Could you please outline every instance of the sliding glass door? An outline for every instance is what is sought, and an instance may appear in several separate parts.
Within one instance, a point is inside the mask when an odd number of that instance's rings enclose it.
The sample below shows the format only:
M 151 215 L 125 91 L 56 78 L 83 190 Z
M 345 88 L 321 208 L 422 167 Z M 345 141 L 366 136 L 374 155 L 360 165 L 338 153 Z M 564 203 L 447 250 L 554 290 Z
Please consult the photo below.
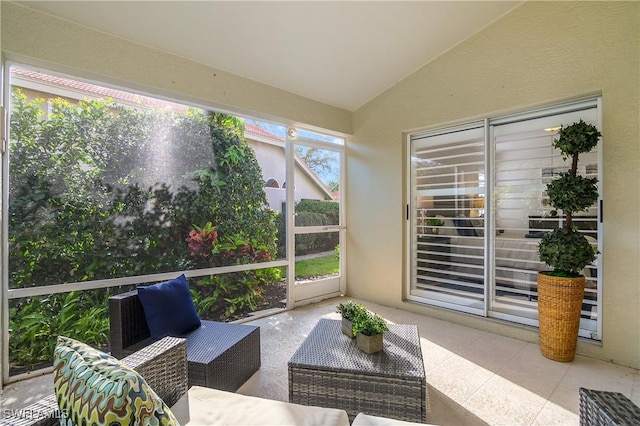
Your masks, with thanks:
M 408 291 L 410 299 L 449 309 L 531 325 L 537 327 L 537 271 L 550 269 L 538 259 L 538 245 L 543 233 L 563 225 L 563 213 L 554 211 L 546 201 L 546 184 L 561 172 L 566 171 L 569 165 L 552 143 L 559 129 L 582 119 L 601 128 L 600 114 L 600 99 L 595 98 L 509 116 L 492 118 L 460 126 L 413 134 L 409 136 L 408 181 L 409 200 L 407 208 L 409 253 L 408 266 Z M 602 282 L 598 264 L 594 263 L 583 270 L 587 280 L 582 316 L 580 336 L 601 340 L 602 325 L 599 317 Z M 601 226 L 598 205 L 594 205 L 574 219 L 574 224 L 589 240 L 594 248 L 602 252 Z M 600 151 L 596 149 L 580 158 L 580 174 L 596 178 L 600 173 Z
M 426 298 L 433 304 L 473 313 L 483 313 L 485 302 L 484 276 L 485 266 L 485 249 L 483 236 L 484 224 L 484 178 L 485 174 L 484 129 L 481 122 L 466 126 L 418 136 L 411 140 L 411 202 L 410 217 L 413 231 L 412 240 L 413 262 L 411 288 L 411 294 Z
M 548 115 L 532 114 L 492 121 L 490 144 L 493 150 L 493 172 L 491 181 L 494 204 L 494 224 L 497 232 L 493 245 L 494 270 L 495 274 L 490 309 L 494 316 L 537 326 L 537 271 L 550 269 L 538 260 L 538 245 L 544 233 L 564 225 L 564 216 L 549 206 L 545 191 L 548 182 L 569 169 L 570 164 L 552 144 L 560 128 L 582 120 L 601 128 L 598 118 L 597 103 L 587 102 L 565 111 L 558 111 Z M 586 284 L 581 325 L 581 335 L 585 337 L 597 336 L 598 292 L 597 265 L 589 265 L 583 272 L 586 278 Z M 579 213 L 573 223 L 597 249 L 599 222 L 597 205 L 593 205 L 587 211 Z M 599 153 L 596 149 L 580 156 L 580 174 L 589 177 L 598 177 Z

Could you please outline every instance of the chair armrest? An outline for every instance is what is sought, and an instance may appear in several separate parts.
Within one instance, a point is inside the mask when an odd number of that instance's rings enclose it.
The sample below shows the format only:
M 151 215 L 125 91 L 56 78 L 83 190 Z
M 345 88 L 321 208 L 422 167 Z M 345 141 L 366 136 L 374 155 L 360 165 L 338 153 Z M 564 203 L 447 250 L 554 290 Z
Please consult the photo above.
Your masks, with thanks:
M 141 375 L 149 385 L 156 393 L 170 408 L 174 403 L 188 391 L 187 354 L 187 348 L 186 339 L 171 337 L 166 337 L 126 357 L 122 361 Z
M 166 337 L 122 359 L 123 363 L 140 374 L 161 399 L 171 408 L 188 390 L 186 339 L 171 337 Z M 4 410 L 0 419 L 0 426 L 47 426 L 59 424 L 60 413 L 55 395 L 50 395 L 40 401 L 18 410 Z
M 123 358 L 126 354 L 125 349 L 134 345 L 150 337 L 150 332 L 147 325 L 143 308 L 137 296 L 137 290 L 127 292 L 110 297 L 108 301 L 110 328 L 110 346 L 112 355 L 119 359 Z

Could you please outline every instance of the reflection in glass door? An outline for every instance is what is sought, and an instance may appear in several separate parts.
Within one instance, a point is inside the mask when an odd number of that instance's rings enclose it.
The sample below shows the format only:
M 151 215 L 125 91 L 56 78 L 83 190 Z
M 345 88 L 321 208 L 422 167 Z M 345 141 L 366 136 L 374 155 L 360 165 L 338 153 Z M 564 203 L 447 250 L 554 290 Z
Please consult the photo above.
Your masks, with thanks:
M 441 132 L 413 136 L 410 143 L 411 155 L 410 171 L 412 179 L 410 217 L 415 232 L 411 241 L 412 263 L 411 294 L 425 299 L 434 305 L 482 315 L 485 308 L 485 241 L 484 237 L 485 217 L 484 201 L 485 195 L 485 158 L 484 131 L 480 123 L 474 123 L 466 127 L 447 129 Z
M 344 139 L 297 129 L 289 129 L 287 136 L 287 146 L 292 155 L 288 155 L 288 181 L 293 182 L 293 186 L 287 185 L 288 205 L 294 205 L 290 220 L 293 231 L 288 238 L 292 239 L 289 245 L 291 258 L 295 260 L 292 297 L 294 303 L 308 303 L 328 297 L 332 297 L 344 292 L 343 274 L 344 257 L 341 250 L 344 232 L 341 199 L 342 180 L 344 164 Z
M 569 169 L 570 164 L 554 146 L 553 142 L 560 128 L 582 120 L 601 128 L 601 98 L 592 98 L 462 125 L 412 134 L 408 137 L 407 182 L 409 190 L 407 208 L 408 289 L 410 300 L 482 316 L 533 326 L 538 326 L 537 300 L 537 273 L 549 268 L 539 260 L 538 249 L 540 239 L 551 230 L 563 226 L 565 218 L 562 211 L 555 211 L 548 203 L 546 184 Z M 596 261 L 581 271 L 586 280 L 579 335 L 596 340 L 602 340 L 601 302 L 602 298 L 602 265 Z M 598 202 L 574 217 L 573 226 L 588 239 L 594 250 L 602 253 L 601 213 Z M 580 175 L 601 178 L 601 148 L 580 155 Z
M 493 247 L 494 271 L 494 283 L 491 299 L 492 316 L 537 326 L 537 271 L 549 269 L 539 260 L 538 247 L 541 237 L 549 230 L 564 226 L 564 215 L 549 206 L 546 191 L 547 183 L 570 168 L 570 159 L 565 159 L 559 151 L 552 146 L 560 128 L 582 120 L 598 126 L 598 111 L 594 102 L 587 102 L 573 110 L 540 116 L 514 117 L 503 122 L 496 122 L 492 128 L 492 140 L 494 149 L 493 192 L 495 203 L 493 218 L 497 232 Z M 586 281 L 580 328 L 580 336 L 590 338 L 597 338 L 602 334 L 598 328 L 598 281 L 597 264 L 592 264 L 583 271 Z M 598 207 L 595 203 L 587 210 L 577 213 L 574 225 L 598 251 Z M 598 177 L 599 159 L 598 148 L 580 156 L 580 174 L 591 177 Z

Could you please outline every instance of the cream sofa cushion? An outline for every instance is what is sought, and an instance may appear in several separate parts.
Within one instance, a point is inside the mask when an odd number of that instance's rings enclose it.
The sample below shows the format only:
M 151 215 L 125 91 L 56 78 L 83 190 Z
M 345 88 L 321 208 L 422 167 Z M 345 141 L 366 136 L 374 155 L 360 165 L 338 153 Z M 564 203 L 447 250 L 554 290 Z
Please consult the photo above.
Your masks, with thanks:
M 348 414 L 343 410 L 301 405 L 249 396 L 202 387 L 193 386 L 171 409 L 181 425 L 314 425 L 336 425 L 349 426 Z
M 355 418 L 351 426 L 413 426 L 417 425 L 430 426 L 422 423 L 417 423 L 404 421 L 369 415 L 363 413 L 359 413 Z

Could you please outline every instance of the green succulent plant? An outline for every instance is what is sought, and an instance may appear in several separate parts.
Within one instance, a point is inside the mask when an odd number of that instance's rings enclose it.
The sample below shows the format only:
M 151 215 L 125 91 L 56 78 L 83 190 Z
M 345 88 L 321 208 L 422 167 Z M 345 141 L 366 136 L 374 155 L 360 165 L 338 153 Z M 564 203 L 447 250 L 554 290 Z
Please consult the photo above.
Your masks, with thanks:
M 365 309 L 357 312 L 355 317 L 353 320 L 353 335 L 355 336 L 359 333 L 369 336 L 377 334 L 381 334 L 389 330 L 387 323 L 382 317 L 377 314 L 371 313 Z
M 351 301 L 346 301 L 348 302 L 341 303 L 337 305 L 336 310 L 344 318 L 352 322 L 353 322 L 359 312 L 366 312 L 366 308 L 361 304 Z
M 595 260 L 597 253 L 591 246 L 586 237 L 573 227 L 572 221 L 574 213 L 586 210 L 596 202 L 598 198 L 597 178 L 588 178 L 577 175 L 579 154 L 588 152 L 597 146 L 601 134 L 595 126 L 581 121 L 560 129 L 557 139 L 553 141 L 553 146 L 561 151 L 564 159 L 571 159 L 571 166 L 568 172 L 562 174 L 547 185 L 547 195 L 549 199 L 549 205 L 556 209 L 562 210 L 565 216 L 565 223 L 563 227 L 544 235 L 539 244 L 539 256 L 542 261 L 553 269 L 550 274 L 558 276 L 571 277 L 579 276 L 583 268 Z

